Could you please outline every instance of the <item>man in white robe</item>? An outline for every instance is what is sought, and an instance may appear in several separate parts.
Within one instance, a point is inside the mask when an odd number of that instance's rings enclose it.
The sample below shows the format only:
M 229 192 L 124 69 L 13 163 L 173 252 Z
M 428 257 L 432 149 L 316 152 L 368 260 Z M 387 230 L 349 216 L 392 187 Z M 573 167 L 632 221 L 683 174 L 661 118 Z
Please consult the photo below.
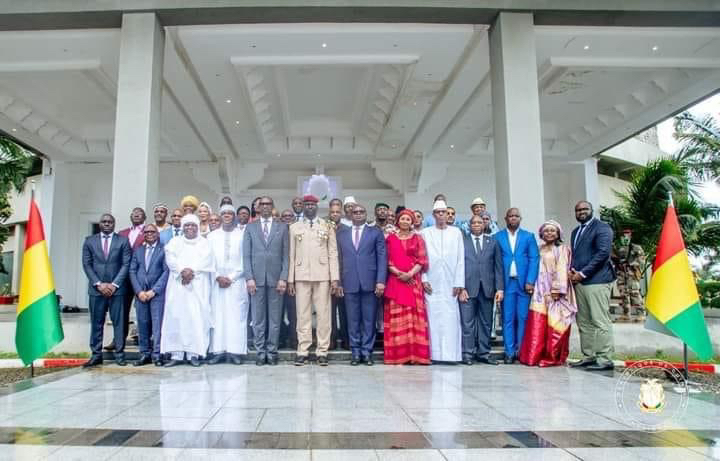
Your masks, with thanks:
M 247 354 L 247 324 L 249 304 L 247 287 L 243 274 L 243 241 L 245 230 L 238 227 L 235 222 L 235 211 L 233 205 L 223 205 L 220 209 L 221 227 L 208 234 L 207 239 L 211 247 L 215 263 L 215 271 L 212 277 L 211 304 L 212 326 L 210 344 L 210 352 L 213 356 L 207 363 L 215 365 L 224 359 L 237 365 L 243 364 L 240 356 Z
M 183 236 L 174 238 L 165 246 L 166 260 L 170 275 L 167 283 L 166 300 L 161 338 L 161 353 L 171 353 L 171 359 L 165 366 L 170 367 L 180 364 L 186 357 L 193 366 L 201 366 L 200 358 L 206 354 L 209 346 L 209 334 L 211 325 L 210 304 L 211 276 L 214 272 L 214 263 L 210 245 L 206 239 L 199 237 L 199 218 L 193 214 L 187 214 L 182 219 Z
M 464 262 L 464 248 L 462 232 L 456 227 L 446 225 L 447 207 L 444 201 L 438 199 L 433 206 L 433 214 L 435 224 L 422 230 L 421 234 L 426 244 L 429 263 L 429 270 L 422 275 L 430 334 L 431 356 L 432 361 L 457 362 L 462 360 L 461 348 L 462 332 L 458 296 L 465 285 Z

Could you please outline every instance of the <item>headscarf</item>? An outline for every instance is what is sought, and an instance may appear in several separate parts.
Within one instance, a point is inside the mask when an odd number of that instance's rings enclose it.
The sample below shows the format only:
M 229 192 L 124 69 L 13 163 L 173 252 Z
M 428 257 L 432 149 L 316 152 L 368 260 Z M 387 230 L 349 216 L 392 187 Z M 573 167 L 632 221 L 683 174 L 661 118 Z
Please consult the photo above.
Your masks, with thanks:
M 153 212 L 159 209 L 164 209 L 167 211 L 169 210 L 166 204 L 162 203 L 158 203 L 153 206 Z
M 199 227 L 200 221 L 198 217 L 194 214 L 186 214 L 181 220 L 181 227 L 184 227 L 184 225 L 190 223 L 195 224 L 198 228 L 198 233 L 195 239 L 191 239 L 187 238 L 185 233 L 183 231 L 183 239 L 187 242 L 192 243 L 196 241 L 199 236 Z
M 230 204 L 225 204 L 220 207 L 218 214 L 221 215 L 225 212 L 232 212 L 234 215 L 235 213 L 235 208 Z
M 563 231 L 561 226 L 557 221 L 553 220 L 548 220 L 543 223 L 540 227 L 538 231 L 538 236 L 542 239 L 543 232 L 545 227 L 548 226 L 552 226 L 556 228 L 558 233 L 558 242 L 562 242 L 562 237 Z
M 196 209 L 199 205 L 199 201 L 195 196 L 189 195 L 182 198 L 181 203 L 181 207 L 187 204 L 193 205 Z
M 208 215 L 212 213 L 212 208 L 208 203 L 203 201 L 203 202 L 200 203 L 197 208 L 203 207 L 207 208 L 208 212 Z
M 405 208 L 395 215 L 395 226 L 398 226 L 398 224 L 400 217 L 405 215 L 409 217 L 414 225 L 415 221 L 415 217 L 413 209 Z M 411 224 L 411 230 L 413 226 Z

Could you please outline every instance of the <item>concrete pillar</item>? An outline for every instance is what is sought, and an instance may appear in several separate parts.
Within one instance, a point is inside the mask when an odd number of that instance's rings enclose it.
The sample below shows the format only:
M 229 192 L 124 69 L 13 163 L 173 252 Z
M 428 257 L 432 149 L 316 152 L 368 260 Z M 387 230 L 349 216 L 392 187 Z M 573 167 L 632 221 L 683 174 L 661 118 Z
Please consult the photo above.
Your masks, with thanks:
M 19 222 L 14 225 L 14 237 L 13 260 L 13 267 L 11 277 L 11 291 L 15 294 L 19 294 L 20 282 L 25 245 L 25 230 L 26 222 Z
M 159 150 L 161 127 L 161 102 L 164 46 L 164 32 L 154 13 L 129 13 L 123 15 L 120 48 L 113 165 L 112 198 L 111 211 L 117 219 L 117 229 L 128 226 L 131 209 L 138 206 L 148 209 L 158 197 Z
M 53 213 L 55 189 L 55 173 L 53 168 L 55 164 L 47 157 L 43 158 L 42 171 L 39 188 L 40 193 L 37 201 L 43 220 L 46 244 L 49 252 L 52 242 L 52 235 Z
M 597 167 L 597 158 L 592 157 L 583 161 L 585 196 L 579 200 L 583 199 L 591 202 L 596 209 L 599 210 L 600 203 L 599 183 Z
M 508 207 L 519 207 L 523 216 L 523 227 L 534 231 L 545 220 L 541 135 L 536 54 L 532 13 L 511 13 L 501 12 L 491 30 L 489 38 L 492 91 L 493 127 L 498 215 L 501 219 Z

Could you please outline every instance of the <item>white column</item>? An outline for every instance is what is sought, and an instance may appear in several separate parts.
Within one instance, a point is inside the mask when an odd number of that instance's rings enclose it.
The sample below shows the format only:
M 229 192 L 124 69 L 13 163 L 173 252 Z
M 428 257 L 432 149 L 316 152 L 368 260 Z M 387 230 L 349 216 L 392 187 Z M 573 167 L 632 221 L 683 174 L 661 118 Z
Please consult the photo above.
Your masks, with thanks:
M 53 213 L 55 189 L 55 174 L 53 166 L 56 163 L 47 158 L 43 158 L 42 169 L 42 174 L 40 179 L 38 205 L 42 216 L 44 228 L 46 244 L 49 252 L 52 242 L 52 235 Z
M 117 228 L 125 227 L 129 222 L 129 215 L 132 208 L 140 206 L 147 210 L 158 197 L 159 147 L 161 127 L 161 102 L 164 46 L 164 32 L 154 13 L 130 13 L 123 15 L 120 47 L 113 169 L 112 201 L 111 209 L 117 221 Z
M 597 158 L 591 157 L 583 161 L 584 173 L 585 196 L 577 200 L 586 200 L 593 204 L 595 209 L 599 210 L 600 205 L 599 183 L 597 167 Z
M 17 222 L 14 226 L 14 238 L 13 261 L 13 267 L 11 277 L 11 289 L 13 294 L 19 294 L 22 265 L 25 247 L 25 230 L 26 222 Z
M 519 207 L 523 216 L 523 227 L 534 231 L 545 219 L 540 117 L 535 42 L 532 13 L 511 13 L 501 12 L 490 33 L 490 58 L 492 89 L 493 128 L 498 215 L 500 222 L 508 207 Z

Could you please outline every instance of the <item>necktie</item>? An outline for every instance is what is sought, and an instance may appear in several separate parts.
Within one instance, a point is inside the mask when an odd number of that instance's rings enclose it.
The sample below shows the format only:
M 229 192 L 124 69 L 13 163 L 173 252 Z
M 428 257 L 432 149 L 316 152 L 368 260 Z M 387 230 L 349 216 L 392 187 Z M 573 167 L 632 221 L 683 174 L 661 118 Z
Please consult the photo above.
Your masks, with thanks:
M 263 222 L 263 233 L 265 241 L 269 240 L 268 239 L 269 230 L 268 229 L 268 221 L 266 220 L 264 221 Z
M 587 223 L 585 223 L 581 225 L 579 230 L 576 236 L 575 241 L 573 246 L 573 250 L 577 245 L 580 240 L 581 236 L 582 236 L 583 232 L 587 225 Z
M 175 232 L 175 236 L 179 236 L 180 234 L 180 230 L 179 228 L 175 228 L 174 231 Z
M 475 245 L 476 253 L 478 253 L 482 250 L 481 241 L 479 237 L 475 237 Z
M 107 258 L 109 253 L 109 240 L 110 236 L 108 235 L 103 235 L 103 251 L 105 258 Z
M 354 240 L 354 246 L 356 250 L 357 250 L 359 246 L 360 234 L 359 236 L 360 227 L 358 226 L 355 227 Z
M 154 246 L 148 246 L 146 247 L 145 256 L 145 267 L 146 271 L 148 270 L 150 261 L 151 259 L 154 248 Z

